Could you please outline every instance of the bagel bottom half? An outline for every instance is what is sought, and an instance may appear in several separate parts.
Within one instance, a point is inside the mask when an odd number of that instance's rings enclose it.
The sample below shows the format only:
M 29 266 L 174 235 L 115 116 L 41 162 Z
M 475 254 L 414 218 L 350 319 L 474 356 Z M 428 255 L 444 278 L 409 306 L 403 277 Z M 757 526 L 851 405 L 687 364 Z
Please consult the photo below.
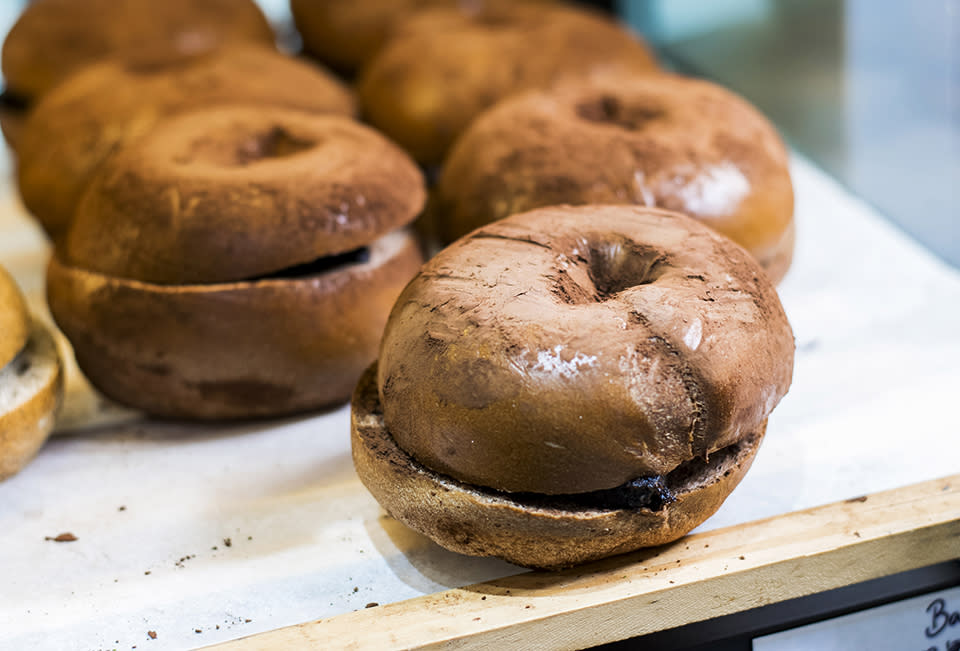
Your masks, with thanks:
M 517 565 L 540 569 L 558 569 L 677 540 L 713 514 L 748 471 L 765 432 L 766 423 L 736 444 L 711 454 L 709 460 L 686 463 L 662 478 L 675 499 L 655 509 L 581 504 L 579 497 L 508 493 L 468 484 L 424 467 L 399 447 L 385 425 L 379 400 L 375 365 L 364 373 L 353 395 L 351 423 L 353 460 L 360 480 L 390 515 L 449 550 L 469 555 L 498 557 Z
M 0 370 L 0 481 L 6 479 L 20 471 L 36 454 L 53 429 L 56 411 L 62 399 L 63 381 L 60 359 L 53 339 L 43 326 L 35 322 L 26 345 L 14 359 Z
M 48 268 L 47 293 L 52 314 L 73 346 L 78 364 L 91 383 L 111 399 L 161 417 L 206 420 L 263 417 L 294 413 L 346 402 L 364 368 L 373 361 L 389 311 L 406 282 L 416 273 L 423 259 L 411 233 L 400 229 L 371 242 L 367 259 L 320 271 L 293 269 L 276 276 L 237 282 L 187 285 L 159 285 L 106 275 L 71 266 L 55 255 Z

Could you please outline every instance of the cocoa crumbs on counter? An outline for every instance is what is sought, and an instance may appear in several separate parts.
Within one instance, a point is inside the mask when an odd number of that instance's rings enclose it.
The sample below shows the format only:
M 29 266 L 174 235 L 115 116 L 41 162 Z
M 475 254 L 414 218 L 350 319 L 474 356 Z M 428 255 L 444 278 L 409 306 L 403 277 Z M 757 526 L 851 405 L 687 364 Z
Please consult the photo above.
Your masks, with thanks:
M 233 546 L 232 545 L 232 539 L 228 537 L 229 538 L 224 538 L 223 541 L 224 546 L 229 547 Z
M 78 539 L 74 534 L 69 532 L 65 532 L 53 537 L 48 536 L 44 538 L 45 541 L 62 542 L 72 542 L 78 540 Z

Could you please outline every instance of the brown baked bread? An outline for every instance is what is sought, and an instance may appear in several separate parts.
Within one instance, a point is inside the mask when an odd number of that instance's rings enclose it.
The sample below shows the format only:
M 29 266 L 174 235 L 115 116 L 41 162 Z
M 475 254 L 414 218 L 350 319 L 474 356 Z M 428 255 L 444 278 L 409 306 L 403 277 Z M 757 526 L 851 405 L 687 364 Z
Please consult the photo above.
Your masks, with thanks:
M 6 366 L 25 346 L 29 337 L 30 327 L 29 317 L 25 301 L 13 279 L 5 269 L 0 266 L 0 367 Z
M 698 222 L 680 214 L 634 206 L 567 206 L 536 209 L 481 228 L 439 253 L 404 290 L 391 313 L 381 346 L 376 382 L 369 376 L 354 393 L 353 454 L 360 477 L 389 513 L 451 549 L 471 554 L 495 555 L 525 566 L 555 568 L 676 539 L 713 513 L 746 470 L 765 430 L 767 417 L 791 385 L 794 346 L 792 332 L 771 282 L 744 249 Z
M 90 64 L 109 58 L 124 62 L 162 64 L 205 53 L 227 44 L 250 42 L 273 47 L 275 37 L 265 17 L 253 0 L 39 0 L 31 0 L 7 35 L 2 47 L 2 69 L 9 91 L 27 101 L 36 100 L 72 73 Z
M 466 2 L 459 0 L 328 0 L 321 2 L 314 0 L 290 0 L 290 5 L 296 26 L 302 38 L 304 50 L 328 65 L 347 74 L 355 74 L 375 55 L 388 39 L 394 24 L 416 11 L 439 7 L 447 7 L 468 13 L 475 12 L 486 6 L 515 4 L 519 2 L 546 2 L 550 0 L 473 0 Z
M 20 471 L 37 453 L 53 430 L 56 414 L 63 397 L 63 377 L 59 355 L 50 333 L 40 323 L 34 323 L 28 342 L 15 359 L 0 369 L 0 481 L 6 479 Z
M 7 271 L 0 266 L 0 482 L 17 473 L 34 457 L 53 429 L 56 411 L 62 398 L 63 384 L 60 359 L 51 336 L 41 324 L 31 321 L 23 296 Z
M 398 25 L 392 37 L 362 72 L 357 89 L 364 117 L 406 149 L 419 162 L 426 165 L 439 165 L 452 142 L 480 112 L 508 95 L 523 90 L 547 87 L 565 77 L 580 78 L 612 70 L 644 75 L 656 71 L 656 63 L 646 46 L 626 29 L 597 13 L 568 7 L 515 4 L 488 8 L 470 16 L 454 9 L 437 9 L 420 12 Z
M 66 231 L 83 191 L 100 165 L 110 154 L 151 130 L 159 119 L 198 108 L 229 104 L 253 104 L 288 107 L 319 114 L 354 115 L 355 107 L 351 92 L 324 69 L 257 46 L 235 46 L 178 66 L 140 67 L 109 61 L 86 68 L 45 96 L 31 112 L 20 141 L 18 185 L 25 204 L 55 241 Z
M 415 274 L 422 260 L 416 241 L 405 231 L 396 231 L 369 243 L 367 258 L 355 256 L 316 273 L 280 275 L 261 280 L 185 285 L 161 285 L 88 271 L 53 259 L 48 270 L 48 298 L 56 320 L 73 345 L 79 365 L 93 385 L 112 399 L 160 416 L 193 419 L 227 419 L 293 413 L 346 401 L 363 369 L 374 358 L 388 311 L 407 280 Z
M 425 193 L 423 177 L 410 159 L 382 136 L 350 119 L 267 107 L 224 107 L 183 114 L 157 124 L 153 131 L 110 158 L 88 189 L 69 235 L 57 250 L 48 270 L 48 299 L 53 316 L 72 343 L 81 369 L 96 387 L 115 400 L 169 418 L 219 419 L 277 415 L 346 401 L 361 372 L 373 359 L 390 306 L 423 260 L 414 239 L 403 229 L 422 209 Z
M 254 0 L 32 0 L 7 35 L 2 48 L 2 70 L 7 84 L 0 114 L 0 127 L 12 148 L 17 151 L 23 121 L 31 106 L 56 85 L 85 66 L 110 58 L 124 62 L 159 65 L 203 54 L 231 43 L 257 43 L 265 47 L 274 47 L 274 33 Z
M 432 197 L 431 218 L 444 242 L 452 241 L 476 228 L 515 213 L 541 206 L 564 204 L 629 203 L 666 208 L 693 216 L 743 245 L 778 283 L 791 263 L 794 242 L 793 195 L 786 150 L 775 129 L 755 108 L 729 91 L 707 81 L 672 76 L 617 78 L 567 84 L 547 92 L 533 92 L 502 102 L 476 120 L 451 150 Z

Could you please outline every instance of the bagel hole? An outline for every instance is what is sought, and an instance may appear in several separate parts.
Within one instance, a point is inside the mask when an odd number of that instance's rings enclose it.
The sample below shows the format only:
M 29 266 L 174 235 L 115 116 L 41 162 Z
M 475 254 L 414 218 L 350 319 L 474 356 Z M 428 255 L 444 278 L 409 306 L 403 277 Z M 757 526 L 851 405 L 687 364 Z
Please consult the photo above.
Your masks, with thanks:
M 247 139 L 240 144 L 237 154 L 239 164 L 244 165 L 257 161 L 270 158 L 283 158 L 295 155 L 313 147 L 317 143 L 294 136 L 281 126 L 275 126 L 265 133 L 257 135 Z
M 362 247 L 357 249 L 343 253 L 321 257 L 309 262 L 284 268 L 271 273 L 245 279 L 248 282 L 262 280 L 284 279 L 293 280 L 324 274 L 352 266 L 365 264 L 370 261 L 371 253 L 369 247 Z
M 315 147 L 316 142 L 294 136 L 281 126 L 275 126 L 267 131 L 249 135 L 239 141 L 217 135 L 200 138 L 193 142 L 187 155 L 177 158 L 176 163 L 185 164 L 196 162 L 203 162 L 223 167 L 241 167 L 264 160 L 290 157 Z
M 638 130 L 644 127 L 647 123 L 660 118 L 664 115 L 664 111 L 658 107 L 632 104 L 627 106 L 619 99 L 610 95 L 603 96 L 583 102 L 577 105 L 576 112 L 580 118 L 590 122 L 615 125 L 628 130 Z
M 653 283 L 663 273 L 664 254 L 654 249 L 623 238 L 615 239 L 606 237 L 591 242 L 588 266 L 588 274 L 594 285 L 598 300 L 604 300 L 630 288 Z

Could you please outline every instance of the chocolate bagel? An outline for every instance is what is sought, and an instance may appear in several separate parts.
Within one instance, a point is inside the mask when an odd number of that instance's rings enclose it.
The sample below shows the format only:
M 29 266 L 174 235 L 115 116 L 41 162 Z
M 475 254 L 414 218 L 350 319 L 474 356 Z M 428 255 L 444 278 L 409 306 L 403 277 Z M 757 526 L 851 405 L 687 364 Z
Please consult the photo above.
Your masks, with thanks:
M 57 249 L 48 271 L 47 292 L 52 314 L 74 347 L 80 367 L 95 386 L 113 399 L 163 417 L 221 419 L 269 416 L 322 407 L 347 400 L 358 377 L 374 357 L 391 304 L 423 260 L 415 241 L 404 228 L 421 210 L 425 194 L 421 173 L 404 153 L 375 132 L 347 118 L 312 115 L 280 108 L 230 107 L 186 113 L 157 124 L 152 132 L 108 159 L 85 195 L 70 233 Z
M 452 550 L 495 556 L 529 567 L 559 567 L 676 539 L 711 515 L 745 473 L 765 431 L 767 417 L 790 386 L 793 361 L 793 335 L 771 282 L 745 250 L 689 217 L 651 208 L 622 206 L 549 207 L 514 216 L 471 233 L 437 255 L 404 290 L 391 313 L 381 346 L 376 382 L 369 376 L 354 396 L 353 454 L 360 477 L 388 512 Z
M 83 193 L 99 166 L 114 152 L 151 130 L 161 118 L 204 107 L 234 104 L 281 106 L 319 114 L 354 115 L 354 100 L 348 89 L 323 69 L 256 46 L 236 46 L 179 65 L 141 67 L 109 61 L 85 69 L 45 96 L 30 114 L 20 142 L 18 184 L 24 203 L 55 241 L 65 233 Z
M 273 47 L 275 37 L 264 15 L 253 0 L 82 0 L 33 0 L 26 7 L 7 35 L 2 48 L 2 70 L 10 92 L 27 101 L 35 101 L 71 74 L 88 65 L 109 58 L 124 62 L 148 63 L 157 65 L 203 54 L 228 44 L 249 42 Z
M 555 204 L 630 203 L 665 208 L 693 216 L 744 246 L 761 264 L 776 283 L 784 276 L 791 262 L 794 242 L 793 199 L 787 152 L 775 129 L 758 111 L 736 95 L 710 82 L 664 75 L 657 78 L 613 78 L 568 84 L 545 92 L 533 92 L 503 102 L 478 118 L 456 143 L 445 164 L 432 199 L 431 218 L 444 242 L 449 242 L 481 226 L 518 212 Z
M 313 0 L 290 0 L 290 5 L 296 26 L 302 38 L 304 50 L 328 65 L 347 74 L 355 74 L 377 53 L 388 40 L 394 25 L 412 12 L 437 7 L 448 7 L 470 14 L 489 6 L 515 4 L 519 2 L 546 2 L 550 0 L 472 0 L 466 3 L 459 0 L 362 0 L 347 2 L 317 2 Z
M 34 0 L 28 4 L 2 44 L 2 69 L 7 85 L 0 108 L 0 126 L 8 143 L 16 152 L 26 116 L 34 104 L 55 86 L 84 67 L 106 59 L 139 64 L 160 65 L 194 57 L 234 43 L 254 43 L 273 48 L 275 37 L 264 15 L 253 0 L 82 0 Z
M 107 162 L 78 208 L 75 220 L 60 252 L 64 260 L 86 270 L 158 284 L 220 283 L 260 277 L 328 256 L 347 253 L 407 224 L 420 210 L 424 201 L 421 174 L 397 148 L 371 129 L 348 119 L 275 109 L 232 107 L 184 114 L 161 125 Z
M 426 166 L 439 164 L 455 139 L 481 111 L 508 95 L 523 90 L 547 87 L 565 77 L 585 78 L 597 73 L 616 71 L 644 74 L 656 72 L 656 63 L 645 45 L 629 32 L 600 14 L 567 7 L 520 4 L 489 7 L 471 16 L 454 9 L 437 9 L 420 12 L 399 24 L 388 42 L 363 70 L 357 89 L 364 116 Z

